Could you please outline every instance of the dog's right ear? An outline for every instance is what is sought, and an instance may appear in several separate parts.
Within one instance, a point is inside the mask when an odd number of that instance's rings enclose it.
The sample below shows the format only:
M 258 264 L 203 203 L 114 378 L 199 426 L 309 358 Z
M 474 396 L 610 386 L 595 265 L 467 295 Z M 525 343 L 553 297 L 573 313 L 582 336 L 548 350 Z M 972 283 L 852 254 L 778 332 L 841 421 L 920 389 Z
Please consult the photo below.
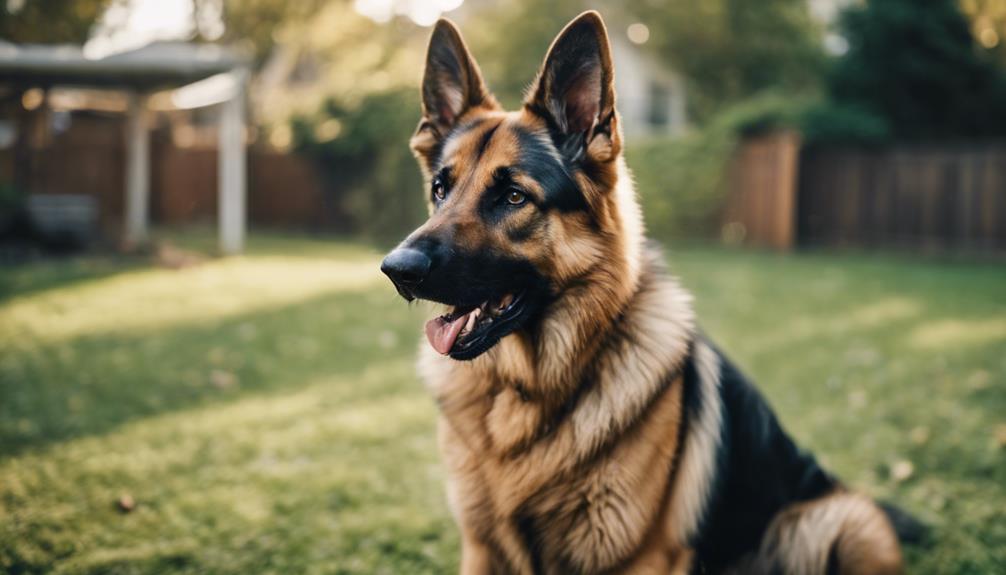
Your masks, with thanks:
M 440 19 L 435 25 L 428 48 L 422 88 L 422 105 L 423 117 L 410 143 L 425 169 L 429 169 L 443 141 L 464 114 L 472 108 L 480 107 L 498 110 L 499 106 L 484 84 L 481 73 L 455 25 L 446 19 Z

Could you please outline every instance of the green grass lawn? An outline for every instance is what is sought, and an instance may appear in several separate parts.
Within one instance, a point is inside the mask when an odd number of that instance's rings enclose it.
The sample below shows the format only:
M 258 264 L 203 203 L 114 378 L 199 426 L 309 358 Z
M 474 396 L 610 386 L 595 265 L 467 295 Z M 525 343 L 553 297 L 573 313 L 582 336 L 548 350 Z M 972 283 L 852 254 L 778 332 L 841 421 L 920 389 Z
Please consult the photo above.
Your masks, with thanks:
M 175 270 L 155 267 L 140 259 L 84 258 L 0 269 L 0 573 L 447 573 L 457 566 L 457 534 L 446 510 L 433 435 L 435 408 L 414 375 L 413 359 L 426 309 L 403 303 L 377 270 L 378 252 L 335 241 L 256 236 L 248 255 Z M 851 485 L 909 509 L 934 528 L 930 546 L 909 549 L 910 573 L 1006 573 L 1006 267 L 859 255 L 805 254 L 789 256 L 688 247 L 670 253 L 672 268 L 695 293 L 704 329 L 758 381 L 790 431 Z M 136 502 L 131 512 L 120 510 L 117 502 L 126 495 Z

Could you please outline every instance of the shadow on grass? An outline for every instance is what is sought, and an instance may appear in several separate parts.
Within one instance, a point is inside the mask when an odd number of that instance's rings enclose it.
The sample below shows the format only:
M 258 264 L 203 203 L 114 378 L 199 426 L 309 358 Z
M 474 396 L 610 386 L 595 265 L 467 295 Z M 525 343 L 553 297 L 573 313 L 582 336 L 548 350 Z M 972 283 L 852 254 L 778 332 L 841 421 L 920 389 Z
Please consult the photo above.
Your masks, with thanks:
M 347 376 L 329 376 L 280 392 L 248 393 L 232 400 L 149 417 L 101 436 L 76 439 L 0 463 L 0 507 L 16 520 L 0 527 L 0 564 L 10 572 L 124 573 L 177 571 L 202 573 L 311 572 L 311 566 L 346 567 L 355 572 L 443 573 L 453 561 L 457 545 L 443 500 L 433 438 L 434 404 L 411 379 L 411 361 L 394 358 Z M 135 498 L 136 508 L 122 514 L 111 504 L 124 492 Z
M 91 281 L 98 281 L 141 269 L 149 265 L 149 260 L 141 257 L 115 256 L 95 256 L 80 258 L 55 258 L 7 266 L 0 275 L 0 303 L 15 297 L 27 297 L 41 294 L 49 290 L 66 288 L 81 285 Z
M 205 403 L 231 401 L 251 392 L 294 389 L 324 376 L 360 374 L 368 366 L 409 356 L 415 348 L 418 316 L 389 290 L 375 289 L 321 295 L 278 308 L 158 329 L 72 338 L 23 349 L 0 362 L 0 384 L 4 389 L 4 400 L 0 405 L 0 454 L 8 456 L 65 439 L 106 432 L 128 421 Z

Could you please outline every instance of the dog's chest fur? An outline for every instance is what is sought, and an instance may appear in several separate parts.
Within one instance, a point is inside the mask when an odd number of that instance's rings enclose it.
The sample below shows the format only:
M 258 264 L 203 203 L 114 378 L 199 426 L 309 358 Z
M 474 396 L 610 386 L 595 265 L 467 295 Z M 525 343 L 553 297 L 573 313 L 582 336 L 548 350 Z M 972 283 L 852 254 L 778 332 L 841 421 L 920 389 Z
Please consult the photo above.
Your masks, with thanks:
M 667 556 L 666 542 L 681 538 L 666 510 L 681 434 L 683 383 L 680 370 L 692 329 L 689 299 L 673 280 L 658 273 L 647 276 L 626 312 L 624 324 L 633 326 L 633 333 L 611 333 L 592 361 L 586 377 L 568 405 L 557 407 L 537 398 L 533 386 L 514 382 L 524 369 L 540 370 L 537 366 L 518 365 L 528 343 L 518 337 L 508 338 L 495 350 L 493 371 L 484 370 L 488 362 L 457 363 L 426 354 L 421 367 L 441 407 L 440 442 L 449 476 L 448 496 L 464 535 L 489 542 L 496 564 L 517 572 L 594 572 L 630 565 L 655 545 Z
M 481 475 L 496 475 L 495 490 L 478 492 L 473 499 L 479 508 L 511 511 L 501 530 L 516 528 L 521 550 L 513 555 L 525 555 L 539 572 L 596 572 L 627 563 L 639 552 L 649 536 L 663 540 L 662 510 L 677 451 L 682 384 L 678 379 L 656 398 L 651 411 L 620 438 L 614 439 L 600 454 L 578 466 L 557 466 L 554 478 L 543 477 L 544 485 L 530 490 L 524 480 L 527 469 L 552 463 L 534 455 L 520 456 L 514 461 L 476 462 Z M 485 517 L 489 535 L 495 538 L 500 530 L 499 517 Z

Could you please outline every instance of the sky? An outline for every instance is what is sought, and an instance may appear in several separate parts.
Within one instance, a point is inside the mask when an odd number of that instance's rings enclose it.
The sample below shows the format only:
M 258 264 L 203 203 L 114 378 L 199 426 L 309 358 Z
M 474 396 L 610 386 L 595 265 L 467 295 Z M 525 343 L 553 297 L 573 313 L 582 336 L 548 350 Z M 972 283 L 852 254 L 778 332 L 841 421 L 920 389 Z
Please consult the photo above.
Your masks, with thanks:
M 431 26 L 442 14 L 458 8 L 465 0 L 354 0 L 354 7 L 357 12 L 378 22 L 387 22 L 396 14 L 406 15 L 416 24 L 422 26 Z
M 109 54 L 137 48 L 155 40 L 176 40 L 190 38 L 194 30 L 194 8 L 192 0 L 125 0 L 112 4 L 100 20 L 84 49 L 88 57 L 99 58 Z M 206 11 L 200 14 L 202 31 L 210 40 L 223 34 L 224 28 L 218 9 Z
M 90 57 L 99 58 L 110 54 L 137 48 L 155 40 L 176 40 L 190 38 L 193 32 L 194 8 L 192 0 L 124 0 L 112 4 L 99 22 L 92 37 L 85 46 L 85 54 Z M 430 26 L 443 14 L 459 7 L 465 0 L 354 0 L 354 7 L 359 13 L 379 22 L 386 22 L 396 15 L 406 15 L 418 25 Z M 201 20 L 200 27 L 209 39 L 223 34 L 224 28 L 219 7 L 223 2 L 220 0 L 213 10 L 214 3 L 207 4 L 211 9 L 199 14 Z

